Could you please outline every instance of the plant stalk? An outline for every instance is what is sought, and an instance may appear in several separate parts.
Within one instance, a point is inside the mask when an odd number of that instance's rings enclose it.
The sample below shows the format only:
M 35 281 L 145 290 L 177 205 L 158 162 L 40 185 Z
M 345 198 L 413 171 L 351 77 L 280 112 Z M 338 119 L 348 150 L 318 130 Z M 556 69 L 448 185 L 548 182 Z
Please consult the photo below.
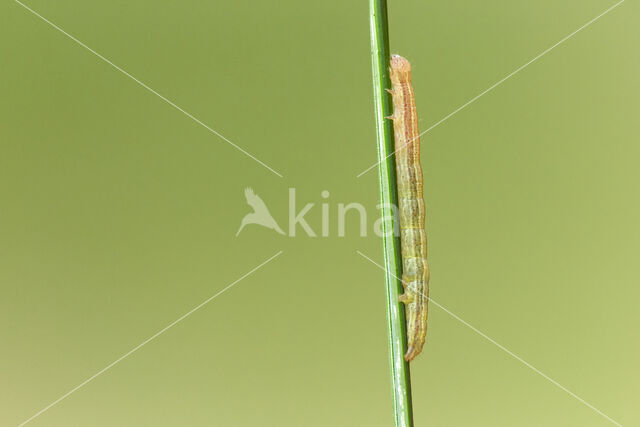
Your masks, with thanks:
M 395 427 L 413 427 L 413 416 L 409 365 L 403 357 L 407 349 L 404 305 L 397 299 L 403 291 L 401 281 L 396 278 L 402 277 L 402 268 L 399 238 L 394 231 L 397 226 L 393 210 L 398 205 L 395 170 L 395 156 L 390 155 L 394 150 L 393 126 L 392 121 L 384 118 L 392 114 L 391 96 L 384 90 L 391 87 L 389 76 L 389 47 L 387 13 L 387 0 L 370 0 L 370 30 L 375 114 L 377 134 L 379 184 L 383 222 L 383 244 L 388 322 L 388 342 Z

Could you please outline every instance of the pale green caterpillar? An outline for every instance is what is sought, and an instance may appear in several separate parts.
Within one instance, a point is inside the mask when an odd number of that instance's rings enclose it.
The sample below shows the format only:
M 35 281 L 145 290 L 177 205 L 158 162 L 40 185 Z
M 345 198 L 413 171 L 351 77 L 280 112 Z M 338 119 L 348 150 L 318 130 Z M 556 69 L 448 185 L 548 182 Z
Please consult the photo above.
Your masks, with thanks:
M 411 70 L 410 63 L 404 58 L 398 55 L 392 55 L 390 63 L 390 75 L 392 87 L 389 91 L 392 95 L 394 111 L 392 118 L 394 126 L 396 167 L 402 261 L 403 269 L 402 281 L 405 292 L 399 298 L 405 305 L 407 328 L 408 349 L 404 357 L 407 361 L 413 360 L 422 350 L 425 340 L 427 328 L 429 267 L 427 261 L 427 242 L 425 230 L 425 203 L 423 197 L 423 178 L 420 160 L 420 145 L 418 123 L 414 94 L 410 74 Z

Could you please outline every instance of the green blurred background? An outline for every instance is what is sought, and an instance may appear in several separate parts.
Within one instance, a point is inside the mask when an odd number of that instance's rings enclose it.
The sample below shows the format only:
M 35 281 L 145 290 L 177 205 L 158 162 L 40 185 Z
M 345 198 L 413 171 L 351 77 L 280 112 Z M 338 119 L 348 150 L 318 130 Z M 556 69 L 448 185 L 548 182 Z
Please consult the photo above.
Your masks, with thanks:
M 337 203 L 359 202 L 368 207 L 368 231 L 377 215 L 377 171 L 355 178 L 376 160 L 366 2 L 233 1 L 223 2 L 117 0 L 98 2 L 29 0 L 29 6 L 284 175 L 279 178 L 11 0 L 0 5 L 0 426 L 20 423 L 281 249 L 283 254 L 31 422 L 35 426 L 391 426 L 383 272 L 355 253 L 357 249 L 381 263 L 381 241 L 374 235 L 359 237 L 357 216 L 350 215 L 346 237 L 336 236 Z M 619 422 L 638 426 L 640 254 L 639 145 L 639 8 L 629 0 L 423 137 L 432 298 Z M 434 123 L 614 4 L 607 1 L 428 2 L 390 1 L 391 48 L 412 61 L 422 130 Z M 605 426 L 611 423 L 433 305 L 425 353 L 411 366 L 416 426 Z M 287 224 L 288 187 L 296 187 L 298 206 L 315 202 L 307 221 L 319 234 L 321 191 L 329 191 L 331 237 L 282 236 L 253 224 L 235 237 L 241 218 L 250 211 L 242 191 L 253 186 L 284 229 Z

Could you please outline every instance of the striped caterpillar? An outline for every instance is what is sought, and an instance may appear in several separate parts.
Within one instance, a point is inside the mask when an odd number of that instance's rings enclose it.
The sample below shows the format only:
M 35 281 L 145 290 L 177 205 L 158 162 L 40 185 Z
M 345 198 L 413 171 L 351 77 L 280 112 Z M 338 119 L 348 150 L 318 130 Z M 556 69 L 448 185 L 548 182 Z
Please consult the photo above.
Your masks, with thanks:
M 398 299 L 405 304 L 407 323 L 408 350 L 404 356 L 406 361 L 412 361 L 423 349 L 427 328 L 429 267 L 427 261 L 427 245 L 425 229 L 425 205 L 423 197 L 423 179 L 420 161 L 420 147 L 418 123 L 414 94 L 410 75 L 411 69 L 410 64 L 405 58 L 398 55 L 392 55 L 390 62 L 390 75 L 392 86 L 390 92 L 393 100 L 394 112 L 391 118 L 394 126 L 396 167 L 402 262 L 403 266 L 402 283 L 405 291 Z

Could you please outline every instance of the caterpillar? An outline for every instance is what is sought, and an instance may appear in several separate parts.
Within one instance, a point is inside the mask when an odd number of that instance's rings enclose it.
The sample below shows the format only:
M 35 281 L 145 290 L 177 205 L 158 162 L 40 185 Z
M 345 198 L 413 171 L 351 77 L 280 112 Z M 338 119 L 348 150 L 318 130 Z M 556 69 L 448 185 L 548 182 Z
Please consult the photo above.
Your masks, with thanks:
M 390 77 L 393 88 L 387 91 L 392 95 L 394 113 L 389 118 L 393 120 L 395 143 L 396 180 L 399 208 L 400 236 L 403 273 L 402 278 L 404 293 L 399 297 L 399 301 L 404 303 L 407 322 L 407 337 L 408 349 L 403 358 L 410 363 L 423 349 L 427 328 L 429 267 L 427 261 L 427 243 L 424 225 L 425 221 L 425 203 L 423 197 L 423 178 L 420 160 L 420 146 L 418 122 L 414 93 L 411 81 L 411 67 L 408 60 L 398 55 L 392 55 L 390 62 Z

